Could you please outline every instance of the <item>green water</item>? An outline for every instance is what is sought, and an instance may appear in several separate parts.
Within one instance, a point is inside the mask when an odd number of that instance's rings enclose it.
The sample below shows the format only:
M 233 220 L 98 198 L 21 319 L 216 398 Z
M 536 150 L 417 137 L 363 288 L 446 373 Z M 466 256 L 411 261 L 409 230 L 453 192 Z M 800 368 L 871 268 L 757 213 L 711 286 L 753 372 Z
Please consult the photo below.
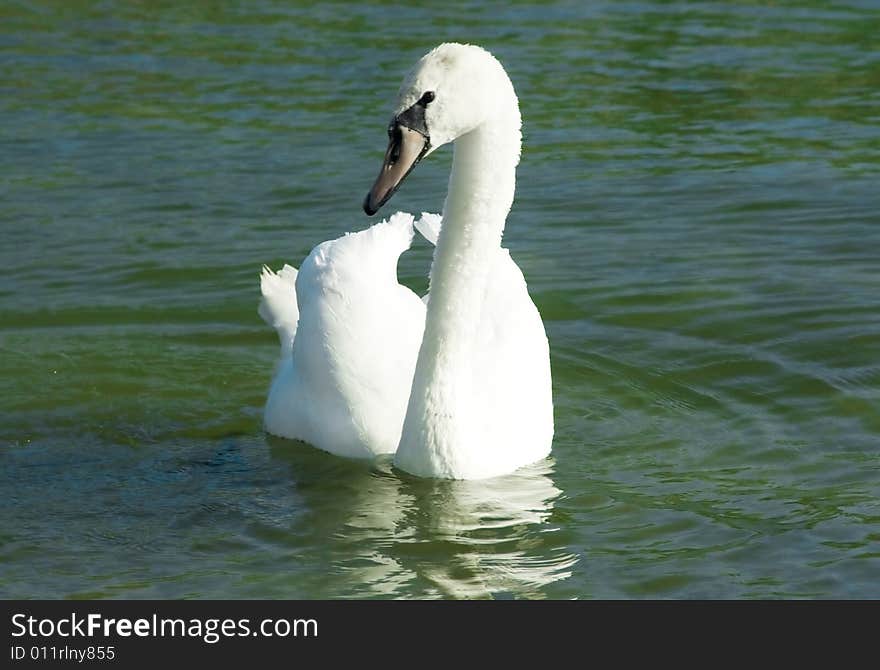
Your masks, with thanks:
M 578 597 L 880 597 L 880 15 L 877 2 L 664 2 L 446 3 L 433 9 L 381 3 L 59 2 L 0 3 L 0 585 L 2 597 Z M 505 242 L 523 270 L 551 341 L 557 430 L 551 460 L 488 483 L 415 480 L 381 463 L 351 462 L 262 434 L 261 410 L 277 353 L 276 335 L 256 315 L 259 267 L 300 261 L 316 243 L 369 225 L 359 206 L 382 160 L 387 116 L 401 76 L 431 46 L 448 39 L 481 43 L 503 60 L 522 100 L 525 147 Z M 446 148 L 418 167 L 389 209 L 440 211 L 452 152 Z M 430 250 L 420 240 L 400 264 L 401 280 L 424 290 Z

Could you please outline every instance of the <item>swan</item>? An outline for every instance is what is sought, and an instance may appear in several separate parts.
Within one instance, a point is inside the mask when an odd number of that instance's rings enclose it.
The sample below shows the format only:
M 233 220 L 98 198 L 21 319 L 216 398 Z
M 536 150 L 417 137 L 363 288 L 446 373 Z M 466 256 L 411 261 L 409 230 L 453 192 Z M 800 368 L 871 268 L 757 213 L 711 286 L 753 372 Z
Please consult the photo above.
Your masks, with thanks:
M 369 216 L 377 213 L 420 161 L 443 144 L 454 143 L 454 158 L 442 216 L 423 214 L 419 220 L 401 211 L 369 228 L 317 245 L 297 270 L 285 265 L 279 273 L 263 268 L 260 314 L 279 334 L 282 354 L 266 402 L 264 426 L 269 433 L 306 442 L 337 455 L 361 458 L 393 453 L 395 466 L 415 476 L 454 479 L 481 479 L 509 473 L 549 455 L 554 432 L 549 346 L 541 317 L 529 295 L 523 274 L 500 242 L 515 190 L 515 171 L 521 152 L 521 120 L 517 95 L 501 63 L 485 49 L 472 45 L 444 43 L 423 56 L 403 80 L 388 130 L 389 142 L 381 170 L 362 207 Z M 415 230 L 435 245 L 428 295 L 423 299 L 396 281 L 397 261 L 412 243 Z

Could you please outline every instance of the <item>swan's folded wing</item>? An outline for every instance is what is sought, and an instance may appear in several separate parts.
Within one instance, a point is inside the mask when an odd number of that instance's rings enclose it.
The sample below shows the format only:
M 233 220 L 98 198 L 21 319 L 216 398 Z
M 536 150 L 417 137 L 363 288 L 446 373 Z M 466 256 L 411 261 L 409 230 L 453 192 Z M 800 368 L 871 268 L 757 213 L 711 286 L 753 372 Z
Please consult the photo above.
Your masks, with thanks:
M 285 265 L 277 274 L 264 265 L 261 277 L 261 286 L 262 298 L 259 306 L 258 313 L 266 323 L 277 330 L 282 348 L 282 357 L 290 354 L 299 319 L 299 312 L 295 288 L 298 271 L 289 265 Z
M 412 215 L 399 213 L 364 230 L 318 244 L 300 266 L 295 283 L 298 320 L 290 358 L 283 360 L 267 401 L 265 424 L 270 433 L 302 440 L 332 453 L 350 457 L 370 457 L 384 453 L 393 453 L 397 448 L 424 325 L 425 308 L 413 291 L 397 282 L 397 266 L 400 255 L 409 247 L 413 237 Z M 279 287 L 279 277 L 264 275 L 265 312 L 272 318 L 277 312 L 273 297 L 281 290 L 286 307 L 288 287 Z
M 434 213 L 422 212 L 421 218 L 414 222 L 414 227 L 427 241 L 436 246 L 442 224 L 442 216 Z
M 502 437 L 493 442 L 503 446 L 504 453 L 495 454 L 497 459 L 521 457 L 519 461 L 523 463 L 539 459 L 549 451 L 553 432 L 552 388 L 548 341 L 541 317 L 529 293 L 523 274 L 506 249 L 500 248 L 493 259 L 486 294 L 486 304 L 478 330 L 480 355 L 475 357 L 473 367 L 474 388 L 478 390 L 474 404 L 482 409 L 481 415 L 491 434 Z

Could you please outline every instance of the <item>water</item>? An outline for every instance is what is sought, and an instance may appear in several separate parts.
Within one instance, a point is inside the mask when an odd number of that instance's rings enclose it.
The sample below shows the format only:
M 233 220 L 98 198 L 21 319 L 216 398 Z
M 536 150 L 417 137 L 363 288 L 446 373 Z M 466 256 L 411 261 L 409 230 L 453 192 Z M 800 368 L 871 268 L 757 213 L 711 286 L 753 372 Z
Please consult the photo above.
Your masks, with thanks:
M 187 3 L 73 2 L 3 2 L 0 12 L 0 591 L 2 597 L 663 597 L 880 597 L 880 112 L 880 12 L 874 1 L 747 3 L 597 2 L 516 3 L 501 9 L 459 2 L 432 9 L 378 3 Z M 426 49 L 446 39 L 481 43 L 504 61 L 521 97 L 526 145 L 505 240 L 526 276 L 551 338 L 557 430 L 552 459 L 509 477 L 483 483 L 420 481 L 388 465 L 349 462 L 261 433 L 261 409 L 277 353 L 276 338 L 256 315 L 259 267 L 300 261 L 314 244 L 369 224 L 358 207 L 382 160 L 387 113 L 402 74 Z M 451 153 L 447 148 L 420 165 L 390 206 L 415 212 L 440 209 Z M 419 241 L 399 267 L 403 282 L 423 291 L 430 250 Z

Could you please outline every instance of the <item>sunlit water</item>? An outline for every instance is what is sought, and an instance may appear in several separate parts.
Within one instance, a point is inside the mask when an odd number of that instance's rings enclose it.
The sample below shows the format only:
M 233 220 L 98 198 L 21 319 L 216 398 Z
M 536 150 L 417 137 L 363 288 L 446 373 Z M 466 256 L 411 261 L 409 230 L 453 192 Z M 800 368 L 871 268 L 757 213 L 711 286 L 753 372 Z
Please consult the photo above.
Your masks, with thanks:
M 880 597 L 880 50 L 880 13 L 874 1 L 746 3 L 604 2 L 517 3 L 502 9 L 475 2 L 424 10 L 411 4 L 178 3 L 68 2 L 0 3 L 0 595 L 7 597 Z M 260 413 L 278 350 L 275 335 L 256 316 L 259 267 L 300 261 L 314 244 L 369 224 L 358 207 L 381 162 L 387 116 L 401 76 L 426 49 L 446 39 L 482 43 L 503 60 L 521 97 L 526 145 L 505 240 L 526 276 L 551 341 L 557 431 L 551 459 L 505 478 L 484 482 L 434 482 L 408 477 L 385 463 L 350 462 L 262 434 Z M 440 211 L 451 153 L 447 148 L 422 163 L 390 205 L 402 209 Z M 420 240 L 399 266 L 403 282 L 424 291 L 430 248 Z

